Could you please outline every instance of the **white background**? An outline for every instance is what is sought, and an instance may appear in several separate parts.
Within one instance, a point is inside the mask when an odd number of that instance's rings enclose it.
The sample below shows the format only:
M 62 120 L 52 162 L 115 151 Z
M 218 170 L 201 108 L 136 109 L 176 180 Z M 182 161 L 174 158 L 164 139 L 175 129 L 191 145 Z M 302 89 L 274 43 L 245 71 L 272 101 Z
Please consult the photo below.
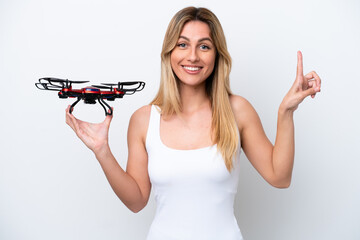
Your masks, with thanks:
M 295 113 L 296 137 L 296 152 L 292 186 L 283 191 L 269 186 L 242 155 L 242 167 L 239 187 L 234 210 L 244 237 L 249 240 L 342 239 L 353 240 L 360 239 L 360 126 L 359 94 L 360 40 L 360 2 L 356 0 L 314 0 L 292 1 L 281 0 L 229 1 L 92 1 L 0 0 L 0 77 L 1 88 L 0 201 L 0 239 L 8 240 L 77 239 L 120 239 L 141 240 L 145 238 L 154 215 L 155 207 L 153 196 L 145 209 L 136 214 L 127 209 L 112 191 L 99 165 L 93 155 L 80 141 L 65 123 L 65 107 L 73 101 L 58 99 L 55 92 L 39 91 L 34 85 L 38 78 L 48 76 L 78 80 L 88 80 L 92 83 L 143 80 L 147 85 L 143 91 L 110 104 L 116 109 L 110 131 L 110 143 L 114 154 L 122 167 L 126 167 L 127 156 L 126 135 L 129 118 L 136 109 L 149 103 L 157 91 L 160 75 L 160 52 L 167 25 L 174 14 L 182 8 L 191 5 L 206 7 L 214 11 L 222 23 L 233 60 L 231 79 L 233 92 L 247 98 L 257 110 L 269 138 L 274 142 L 276 131 L 277 108 L 295 78 L 297 50 L 302 50 L 304 58 L 304 73 L 316 70 L 322 79 L 322 92 L 314 99 L 306 99 Z M 99 104 L 89 106 L 80 102 L 73 113 L 81 119 L 96 122 L 102 121 L 104 114 Z

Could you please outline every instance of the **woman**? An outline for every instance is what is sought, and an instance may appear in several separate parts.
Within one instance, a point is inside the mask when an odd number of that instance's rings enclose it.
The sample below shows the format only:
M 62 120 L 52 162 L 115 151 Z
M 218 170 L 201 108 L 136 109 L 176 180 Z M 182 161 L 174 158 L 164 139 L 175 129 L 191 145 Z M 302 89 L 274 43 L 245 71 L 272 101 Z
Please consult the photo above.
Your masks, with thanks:
M 161 84 L 157 95 L 150 105 L 145 106 L 136 111 L 131 118 L 128 131 L 128 162 L 126 172 L 121 168 L 112 154 L 108 144 L 108 130 L 113 115 L 108 115 L 102 124 L 92 124 L 78 120 L 66 110 L 66 121 L 84 143 L 93 151 L 114 191 L 124 204 L 135 213 L 146 207 L 152 185 L 154 190 L 157 207 L 156 215 L 148 236 L 147 240 L 196 239 L 216 239 L 229 240 L 242 239 L 233 211 L 234 197 L 236 193 L 239 174 L 239 156 L 241 147 L 251 163 L 266 181 L 274 187 L 285 188 L 290 185 L 294 156 L 294 132 L 293 113 L 305 97 L 314 96 L 320 89 L 321 82 L 319 76 L 314 72 L 303 75 L 301 52 L 298 52 L 297 74 L 294 84 L 283 100 L 278 111 L 278 121 L 276 141 L 274 147 L 266 136 L 256 111 L 245 99 L 230 92 L 229 76 L 231 65 L 231 59 L 227 49 L 225 38 L 220 22 L 212 12 L 203 8 L 188 7 L 178 12 L 172 19 L 166 32 L 161 55 Z

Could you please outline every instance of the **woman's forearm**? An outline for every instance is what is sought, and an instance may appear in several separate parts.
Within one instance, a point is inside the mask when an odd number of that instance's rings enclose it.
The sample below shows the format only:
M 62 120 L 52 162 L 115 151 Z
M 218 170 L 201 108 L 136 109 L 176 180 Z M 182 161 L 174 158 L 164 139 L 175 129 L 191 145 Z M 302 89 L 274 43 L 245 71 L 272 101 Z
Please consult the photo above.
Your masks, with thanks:
M 131 211 L 136 212 L 140 211 L 146 204 L 139 187 L 135 180 L 125 171 L 121 167 L 113 155 L 109 147 L 107 146 L 100 151 L 94 152 L 105 174 L 107 179 L 111 186 L 114 191 L 119 198 Z
M 290 185 L 293 167 L 294 159 L 294 130 L 293 111 L 285 110 L 280 107 L 278 112 L 277 133 L 275 143 L 273 150 L 272 160 L 274 173 L 276 181 L 276 186 L 283 188 L 287 187 Z

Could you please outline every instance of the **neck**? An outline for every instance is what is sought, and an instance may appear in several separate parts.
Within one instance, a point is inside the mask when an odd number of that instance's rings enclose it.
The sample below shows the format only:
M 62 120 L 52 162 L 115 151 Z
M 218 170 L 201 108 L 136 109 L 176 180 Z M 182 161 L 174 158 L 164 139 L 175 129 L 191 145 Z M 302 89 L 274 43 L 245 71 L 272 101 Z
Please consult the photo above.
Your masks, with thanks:
M 180 93 L 182 108 L 182 113 L 185 114 L 190 114 L 196 112 L 201 109 L 206 108 L 211 106 L 210 100 L 206 93 L 205 88 L 205 83 L 200 86 L 186 86 L 184 85 L 180 86 Z

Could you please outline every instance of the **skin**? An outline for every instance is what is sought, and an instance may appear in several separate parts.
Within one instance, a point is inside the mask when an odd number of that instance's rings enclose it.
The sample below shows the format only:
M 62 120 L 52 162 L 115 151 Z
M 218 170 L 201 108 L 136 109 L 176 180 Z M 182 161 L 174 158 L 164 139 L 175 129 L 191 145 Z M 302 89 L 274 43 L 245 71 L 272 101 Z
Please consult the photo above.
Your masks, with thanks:
M 205 80 L 211 73 L 214 67 L 216 51 L 213 45 L 208 25 L 199 21 L 191 21 L 186 24 L 183 29 L 177 45 L 171 55 L 171 65 L 180 82 L 180 94 L 182 101 L 182 112 L 178 115 L 169 116 L 165 119 L 161 116 L 160 131 L 160 136 L 163 143 L 169 147 L 176 149 L 195 149 L 212 145 L 211 136 L 211 107 L 210 102 L 205 93 Z M 242 97 L 234 95 L 230 96 L 230 101 L 240 133 L 242 148 L 250 162 L 265 180 L 274 187 L 285 188 L 290 185 L 294 159 L 294 130 L 293 113 L 301 102 L 308 96 L 315 97 L 316 93 L 320 91 L 321 81 L 318 75 L 313 71 L 303 76 L 303 69 L 302 54 L 298 50 L 297 57 L 297 72 L 295 81 L 281 103 L 278 112 L 277 134 L 274 146 L 266 136 L 257 113 L 248 101 Z M 111 152 L 108 142 L 108 132 L 112 118 L 109 114 L 102 123 L 94 124 L 78 120 L 68 111 L 70 106 L 66 109 L 66 122 L 75 132 L 80 139 L 93 151 L 114 191 L 124 204 L 133 212 L 137 212 L 146 206 L 150 195 L 151 185 L 148 173 L 148 158 L 145 146 L 146 136 L 149 120 L 151 106 L 147 105 L 137 110 L 131 117 L 128 130 L 128 161 L 126 171 L 121 168 Z M 183 67 L 199 67 L 195 71 Z

